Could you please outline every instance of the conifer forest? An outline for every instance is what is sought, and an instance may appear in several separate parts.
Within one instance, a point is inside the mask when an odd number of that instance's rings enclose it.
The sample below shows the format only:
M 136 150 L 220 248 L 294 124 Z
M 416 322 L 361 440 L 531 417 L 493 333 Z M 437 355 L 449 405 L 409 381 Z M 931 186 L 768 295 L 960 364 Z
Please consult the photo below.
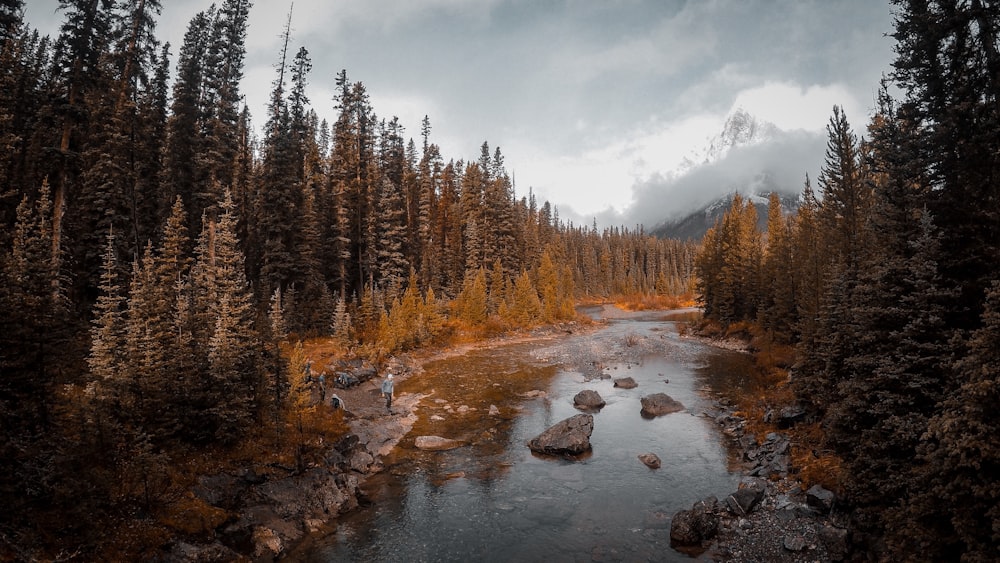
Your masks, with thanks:
M 378 115 L 364 84 L 340 71 L 334 100 L 308 100 L 311 56 L 284 28 L 266 115 L 250 116 L 242 91 L 249 0 L 223 0 L 192 17 L 177 52 L 156 37 L 161 0 L 62 0 L 60 34 L 43 37 L 22 18 L 24 0 L 0 0 L 0 500 L 0 560 L 144 560 L 189 518 L 213 518 L 182 495 L 207 457 L 250 456 L 256 444 L 280 442 L 302 453 L 313 432 L 334 436 L 344 428 L 310 416 L 299 385 L 303 339 L 327 337 L 347 354 L 377 363 L 402 352 L 575 320 L 579 302 L 640 302 L 677 305 L 697 301 L 709 323 L 753 332 L 755 348 L 786 348 L 787 390 L 823 432 L 816 453 L 837 458 L 843 475 L 843 501 L 852 513 L 852 550 L 858 560 L 995 561 L 1000 549 L 1000 5 L 990 0 L 894 0 L 896 58 L 877 91 L 876 109 L 867 123 L 852 125 L 839 106 L 831 112 L 825 161 L 818 177 L 805 179 L 798 210 L 787 214 L 774 194 L 763 231 L 753 204 L 735 195 L 730 210 L 700 241 L 657 239 L 640 226 L 600 228 L 563 221 L 554 206 L 515 184 L 499 147 L 470 147 L 472 158 L 440 154 L 429 116 L 417 125 Z M 329 124 L 313 108 L 333 105 L 337 118 Z

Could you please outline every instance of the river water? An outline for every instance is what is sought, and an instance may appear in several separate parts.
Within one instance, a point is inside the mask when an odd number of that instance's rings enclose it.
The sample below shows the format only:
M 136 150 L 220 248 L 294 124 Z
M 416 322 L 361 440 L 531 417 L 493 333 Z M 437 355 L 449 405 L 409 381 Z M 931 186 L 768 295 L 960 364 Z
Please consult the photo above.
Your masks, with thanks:
M 388 470 L 369 479 L 364 490 L 373 503 L 340 519 L 333 528 L 312 537 L 288 559 L 306 561 L 687 561 L 691 557 L 670 548 L 669 516 L 712 494 L 720 498 L 735 490 L 740 476 L 716 424 L 704 413 L 712 411 L 707 391 L 730 391 L 750 369 L 749 357 L 679 337 L 674 324 L 684 317 L 660 313 L 613 318 L 595 334 L 563 336 L 560 340 L 507 345 L 427 364 L 424 373 L 401 384 L 398 392 L 426 394 L 417 411 L 419 418 L 411 432 L 385 460 Z M 591 453 L 574 460 L 535 456 L 524 444 L 550 426 L 580 412 L 572 406 L 573 396 L 582 389 L 596 389 L 608 403 L 595 417 Z M 587 379 L 582 372 L 565 369 L 580 352 L 624 339 L 658 338 L 666 352 L 607 363 L 596 368 L 614 377 L 632 376 L 639 387 L 628 390 L 613 387 L 611 380 Z M 640 416 L 640 397 L 662 391 L 684 404 L 687 410 L 649 420 Z M 423 452 L 414 447 L 415 436 L 432 435 L 464 440 L 470 445 L 446 452 Z M 659 455 L 662 468 L 650 470 L 636 458 L 647 451 Z M 601 308 L 585 311 L 600 318 Z

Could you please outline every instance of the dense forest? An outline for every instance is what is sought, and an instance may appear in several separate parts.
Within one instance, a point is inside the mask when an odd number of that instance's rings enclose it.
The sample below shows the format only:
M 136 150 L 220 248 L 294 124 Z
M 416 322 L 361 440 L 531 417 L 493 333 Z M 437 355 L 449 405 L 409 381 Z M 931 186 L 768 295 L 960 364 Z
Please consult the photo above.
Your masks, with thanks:
M 175 62 L 155 34 L 160 1 L 64 0 L 58 37 L 42 36 L 22 20 L 23 0 L 0 1 L 0 311 L 0 499 L 0 560 L 132 554 L 162 541 L 184 477 L 181 461 L 266 437 L 278 441 L 303 403 L 296 396 L 296 342 L 308 337 L 334 337 L 348 351 L 377 362 L 397 352 L 466 335 L 478 336 L 574 318 L 576 300 L 617 296 L 649 301 L 691 291 L 696 245 L 646 236 L 642 230 L 564 224 L 551 204 L 516 192 L 501 151 L 483 143 L 475 160 L 446 159 L 432 141 L 430 119 L 424 118 L 415 143 L 398 119 L 377 118 L 363 83 L 338 74 L 334 124 L 319 120 L 305 93 L 312 64 L 306 47 L 296 48 L 286 26 L 264 124 L 255 129 L 241 94 L 249 0 L 225 0 L 192 17 Z
M 798 400 L 821 422 L 827 447 L 844 461 L 843 487 L 862 549 L 890 560 L 995 561 L 1000 553 L 1000 290 L 1000 57 L 997 34 L 1000 29 L 1000 5 L 986 1 L 896 1 L 895 21 L 896 60 L 879 93 L 865 136 L 858 139 L 842 110 L 836 107 L 829 123 L 826 157 L 815 194 L 807 177 L 799 212 L 785 217 L 773 200 L 764 235 L 756 229 L 756 209 L 736 197 L 731 211 L 707 235 L 696 265 L 706 315 L 724 324 L 754 324 L 770 341 L 796 346 L 789 384 Z

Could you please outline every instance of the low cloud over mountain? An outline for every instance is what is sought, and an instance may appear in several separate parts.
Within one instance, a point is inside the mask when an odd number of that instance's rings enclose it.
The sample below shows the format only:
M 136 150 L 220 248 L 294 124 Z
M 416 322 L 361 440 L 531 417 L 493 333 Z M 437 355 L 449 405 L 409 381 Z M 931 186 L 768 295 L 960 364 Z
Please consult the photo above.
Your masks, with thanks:
M 800 193 L 807 173 L 813 177 L 822 165 L 826 136 L 822 131 L 784 131 L 771 124 L 757 120 L 742 110 L 736 110 L 727 120 L 721 132 L 703 148 L 696 151 L 677 169 L 668 173 L 659 173 L 640 180 L 633 187 L 633 202 L 621 213 L 608 211 L 596 217 L 600 224 L 644 225 L 650 230 L 665 223 L 678 221 L 736 192 L 747 195 L 764 194 L 775 192 L 788 196 Z

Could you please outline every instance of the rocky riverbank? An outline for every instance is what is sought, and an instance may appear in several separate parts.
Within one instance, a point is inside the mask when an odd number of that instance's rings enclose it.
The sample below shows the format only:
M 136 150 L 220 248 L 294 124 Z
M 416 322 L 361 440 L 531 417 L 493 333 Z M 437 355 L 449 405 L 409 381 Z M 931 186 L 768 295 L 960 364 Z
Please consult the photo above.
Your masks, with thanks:
M 541 328 L 528 332 L 416 355 L 403 355 L 390 359 L 379 375 L 394 373 L 396 392 L 391 411 L 387 408 L 380 392 L 381 377 L 372 378 L 347 389 L 337 389 L 329 384 L 325 400 L 335 392 L 344 405 L 344 419 L 351 430 L 341 440 L 322 447 L 322 455 L 303 469 L 272 464 L 258 467 L 246 467 L 234 472 L 202 476 L 188 494 L 191 509 L 185 516 L 187 533 L 156 560 L 164 562 L 252 561 L 267 562 L 278 559 L 310 533 L 328 526 L 340 516 L 366 502 L 361 486 L 367 478 L 383 470 L 382 460 L 409 431 L 417 420 L 415 409 L 424 395 L 406 392 L 406 380 L 420 374 L 424 363 L 445 357 L 462 354 L 474 348 L 553 338 L 591 328 L 587 323 L 565 323 Z M 318 392 L 313 400 L 319 402 Z
M 741 454 L 744 477 L 736 491 L 721 500 L 711 497 L 697 503 L 690 509 L 675 514 L 671 523 L 671 541 L 674 546 L 684 551 L 703 552 L 714 561 L 777 562 L 843 561 L 848 555 L 847 515 L 838 510 L 835 494 L 817 485 L 805 490 L 800 481 L 792 475 L 789 456 L 791 443 L 787 436 L 776 431 L 760 438 L 746 432 L 746 421 L 733 413 L 732 407 L 721 400 L 713 417 Z
M 406 380 L 419 375 L 425 362 L 465 352 L 474 347 L 490 347 L 514 342 L 541 341 L 532 354 L 536 359 L 561 365 L 565 369 L 578 372 L 581 380 L 614 377 L 612 366 L 628 366 L 650 354 L 667 353 L 670 339 L 656 334 L 637 336 L 632 334 L 564 339 L 566 333 L 590 332 L 594 325 L 569 323 L 507 338 L 422 355 L 395 357 L 379 375 L 390 371 L 395 375 L 397 394 L 390 414 L 379 394 L 380 376 L 337 393 L 345 405 L 350 433 L 338 442 L 326 445 L 321 459 L 303 470 L 279 467 L 248 468 L 238 473 L 202 477 L 190 496 L 219 520 L 202 520 L 202 536 L 175 542 L 162 561 L 275 561 L 310 533 L 328 527 L 337 517 L 366 502 L 360 486 L 368 477 L 384 469 L 381 461 L 418 421 L 415 412 L 424 396 L 407 392 Z M 672 517 L 671 525 L 672 544 L 681 550 L 702 553 L 702 557 L 722 561 L 794 561 L 839 560 L 846 552 L 846 530 L 832 494 L 822 489 L 805 490 L 790 473 L 789 438 L 779 433 L 757 438 L 746 433 L 746 423 L 734 414 L 734 408 L 720 400 L 706 415 L 716 421 L 740 453 L 746 476 L 737 491 L 721 499 L 709 498 Z M 629 314 L 606 306 L 607 315 Z

